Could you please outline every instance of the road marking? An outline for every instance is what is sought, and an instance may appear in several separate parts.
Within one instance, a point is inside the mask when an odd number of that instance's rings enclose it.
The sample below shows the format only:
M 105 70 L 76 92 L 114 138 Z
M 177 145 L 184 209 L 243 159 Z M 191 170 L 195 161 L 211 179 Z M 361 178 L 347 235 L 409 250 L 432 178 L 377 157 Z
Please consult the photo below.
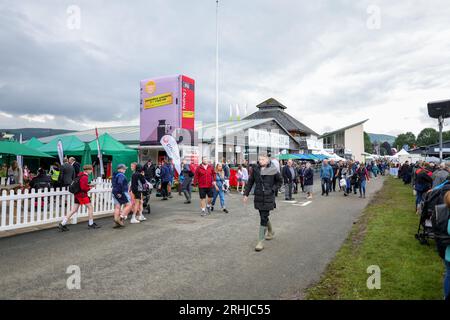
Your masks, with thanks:
M 312 201 L 309 201 L 305 202 L 301 202 L 293 204 L 295 206 L 300 206 L 304 207 L 312 203 Z
M 298 202 L 294 200 L 292 201 L 288 201 L 286 200 L 282 202 L 287 203 L 294 204 Z

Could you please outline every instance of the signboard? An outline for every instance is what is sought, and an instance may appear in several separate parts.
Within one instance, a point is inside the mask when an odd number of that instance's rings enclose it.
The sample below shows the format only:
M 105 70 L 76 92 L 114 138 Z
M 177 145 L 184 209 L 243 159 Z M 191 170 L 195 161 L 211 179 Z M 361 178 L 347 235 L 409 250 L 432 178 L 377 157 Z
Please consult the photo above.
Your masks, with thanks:
M 249 146 L 256 147 L 276 148 L 285 149 L 289 149 L 289 136 L 263 130 L 258 130 L 250 128 L 248 131 L 249 142 Z
M 181 131 L 188 130 L 193 139 L 195 118 L 195 81 L 187 76 L 181 75 L 176 76 L 160 77 L 140 81 L 140 139 L 141 145 L 158 145 L 162 137 L 166 135 L 172 135 L 176 130 L 186 138 L 186 133 Z M 185 138 L 184 143 L 190 143 Z
M 306 139 L 307 147 L 310 150 L 322 150 L 323 148 L 323 139 L 317 140 L 319 139 Z
M 442 152 L 445 153 L 450 153 L 450 148 L 442 148 Z M 434 152 L 439 153 L 440 151 L 440 149 L 438 148 L 434 148 Z

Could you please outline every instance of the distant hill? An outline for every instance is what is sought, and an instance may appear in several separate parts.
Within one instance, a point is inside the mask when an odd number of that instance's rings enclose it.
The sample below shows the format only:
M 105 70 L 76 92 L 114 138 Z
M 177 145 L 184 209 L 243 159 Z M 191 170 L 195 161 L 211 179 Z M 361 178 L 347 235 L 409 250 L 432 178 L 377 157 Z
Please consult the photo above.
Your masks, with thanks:
M 389 135 L 383 134 L 378 134 L 368 133 L 369 136 L 372 143 L 378 142 L 382 143 L 387 141 L 388 143 L 392 145 L 397 137 Z
M 62 134 L 66 133 L 75 132 L 75 130 L 54 129 L 44 128 L 20 128 L 18 129 L 0 129 L 0 133 L 14 134 L 15 138 L 15 140 L 19 140 L 20 136 L 21 133 L 23 141 L 31 139 L 33 137 L 40 138 L 49 136 Z

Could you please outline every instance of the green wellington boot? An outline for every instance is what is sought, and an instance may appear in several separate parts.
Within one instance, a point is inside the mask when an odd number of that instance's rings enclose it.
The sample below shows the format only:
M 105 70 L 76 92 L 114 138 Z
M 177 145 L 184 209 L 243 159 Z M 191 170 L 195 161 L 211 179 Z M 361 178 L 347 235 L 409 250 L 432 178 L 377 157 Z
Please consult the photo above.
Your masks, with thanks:
M 272 240 L 274 237 L 275 233 L 272 228 L 271 222 L 268 222 L 267 231 L 265 238 L 267 240 Z
M 255 251 L 262 251 L 264 248 L 263 243 L 265 236 L 266 231 L 266 227 L 262 226 L 260 226 L 259 233 L 259 241 L 255 248 Z

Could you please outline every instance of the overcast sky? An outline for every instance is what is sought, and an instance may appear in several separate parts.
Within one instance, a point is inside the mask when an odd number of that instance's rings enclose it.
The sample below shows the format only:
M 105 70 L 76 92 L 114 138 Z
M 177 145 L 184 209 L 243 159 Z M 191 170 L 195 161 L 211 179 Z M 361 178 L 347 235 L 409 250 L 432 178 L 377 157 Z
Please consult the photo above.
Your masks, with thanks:
M 249 113 L 256 110 L 255 105 L 272 96 L 288 107 L 286 111 L 308 126 L 320 133 L 369 118 L 365 126 L 366 132 L 396 134 L 406 131 L 417 133 L 424 127 L 437 125 L 427 117 L 426 102 L 450 98 L 450 8 L 448 0 L 381 1 L 325 0 L 305 1 L 289 0 L 220 0 L 220 96 L 221 120 L 229 118 L 229 104 L 248 105 Z M 132 0 L 49 1 L 0 0 L 0 128 L 41 127 L 76 129 L 121 125 L 139 124 L 139 80 L 164 75 L 185 74 L 196 79 L 197 120 L 210 121 L 214 119 L 215 88 L 215 0 Z M 66 12 L 70 5 L 77 5 L 81 11 L 80 29 L 72 29 L 74 15 Z

